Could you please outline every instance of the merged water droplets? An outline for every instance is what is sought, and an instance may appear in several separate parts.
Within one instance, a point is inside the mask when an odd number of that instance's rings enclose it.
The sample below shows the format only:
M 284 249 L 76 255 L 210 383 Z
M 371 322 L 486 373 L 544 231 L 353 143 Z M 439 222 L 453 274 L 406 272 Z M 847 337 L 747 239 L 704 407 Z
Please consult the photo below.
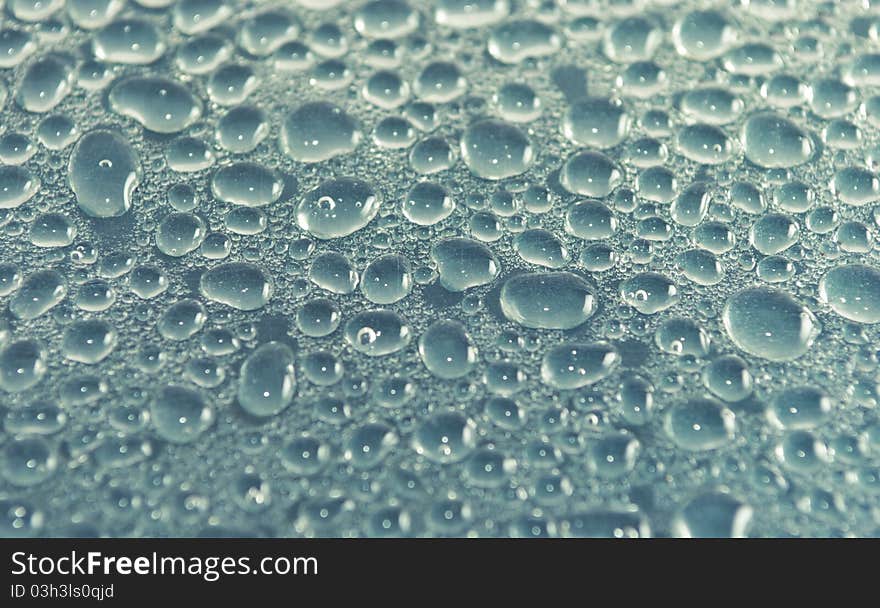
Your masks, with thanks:
M 365 227 L 376 215 L 382 200 L 381 195 L 367 182 L 354 178 L 339 178 L 326 181 L 307 193 L 298 204 L 296 208 L 296 219 L 300 227 L 320 239 L 331 239 L 347 236 Z
M 185 130 L 202 116 L 202 102 L 184 85 L 176 81 L 158 77 L 135 77 L 124 80 L 113 86 L 109 95 L 109 101 L 112 108 L 118 114 L 132 118 L 147 129 L 159 133 L 175 133 Z
M 572 193 L 592 197 L 604 197 L 611 193 L 621 182 L 623 175 L 618 165 L 609 157 L 599 152 L 585 151 L 574 154 L 568 158 L 563 165 L 560 172 L 560 182 L 565 189 Z
M 277 414 L 288 406 L 293 398 L 296 387 L 296 377 L 293 352 L 287 345 L 277 342 L 269 342 L 259 347 L 246 358 L 242 365 L 237 391 L 237 401 L 245 411 L 253 416 L 264 417 Z
M 67 296 L 67 280 L 56 270 L 46 269 L 48 270 L 38 270 L 26 276 L 21 282 L 20 286 L 9 301 L 9 310 L 14 316 L 24 320 L 34 319 L 44 314 L 59 304 Z
M 487 284 L 492 282 L 498 274 L 500 270 L 499 262 L 491 250 L 474 240 L 463 238 L 452 238 L 437 242 L 431 249 L 431 256 L 437 267 L 440 283 L 447 289 L 455 292 L 464 291 L 470 288 Z
M 7 392 L 18 392 L 26 390 L 39 382 L 47 371 L 46 354 L 44 348 L 35 340 L 23 339 L 11 343 L 3 347 L 0 351 L 0 388 Z
M 314 163 L 352 152 L 361 140 L 361 133 L 355 120 L 339 107 L 326 102 L 311 102 L 303 105 L 293 111 L 284 118 L 281 126 L 280 143 L 283 151 L 295 160 L 308 163 Z
M 92 48 L 95 58 L 102 62 L 139 65 L 144 64 L 150 64 L 158 60 L 165 53 L 166 45 L 159 30 L 151 22 L 134 19 L 122 19 L 114 22 L 101 29 L 92 39 Z
M 251 207 L 261 207 L 274 202 L 280 197 L 283 187 L 283 182 L 276 172 L 259 164 L 248 162 L 240 162 L 222 167 L 215 172 L 211 181 L 211 190 L 216 198 L 229 203 Z

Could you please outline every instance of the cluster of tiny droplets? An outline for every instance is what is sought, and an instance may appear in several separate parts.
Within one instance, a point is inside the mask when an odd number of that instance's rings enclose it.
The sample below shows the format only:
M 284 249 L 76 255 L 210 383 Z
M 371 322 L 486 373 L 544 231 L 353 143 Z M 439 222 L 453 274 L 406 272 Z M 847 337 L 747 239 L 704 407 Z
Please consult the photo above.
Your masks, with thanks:
M 880 441 L 878 345 L 880 273 L 875 235 L 880 221 L 880 10 L 875 1 L 742 0 L 683 2 L 672 0 L 4 0 L 0 29 L 0 536 L 865 536 L 880 530 Z

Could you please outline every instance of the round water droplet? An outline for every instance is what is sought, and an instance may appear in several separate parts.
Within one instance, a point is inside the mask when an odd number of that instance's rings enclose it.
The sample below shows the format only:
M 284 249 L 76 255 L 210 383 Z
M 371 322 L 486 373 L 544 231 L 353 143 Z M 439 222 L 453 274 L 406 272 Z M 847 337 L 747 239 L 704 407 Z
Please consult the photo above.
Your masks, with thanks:
M 167 340 L 182 341 L 191 337 L 200 331 L 207 319 L 207 314 L 205 308 L 199 301 L 191 299 L 182 299 L 169 306 L 162 314 L 157 324 L 157 328 L 160 335 Z
M 469 169 L 479 177 L 495 180 L 505 179 L 526 172 L 533 161 L 534 153 L 528 137 L 516 126 L 499 120 L 488 119 L 476 122 L 467 128 L 461 140 L 461 149 L 462 157 Z
M 78 141 L 71 154 L 68 171 L 71 187 L 76 197 L 77 205 L 87 216 L 103 218 L 119 216 L 127 212 L 131 205 L 131 197 L 140 182 L 142 174 L 138 154 L 128 142 L 115 132 L 104 130 L 96 130 L 86 134 Z
M 194 214 L 177 212 L 166 215 L 160 222 L 156 231 L 156 246 L 163 254 L 175 257 L 180 257 L 195 250 L 200 246 L 206 235 L 206 227 L 204 221 Z
M 773 361 L 786 361 L 796 359 L 806 353 L 821 330 L 821 326 L 812 313 L 786 292 L 770 288 L 757 287 L 741 290 L 728 299 L 723 310 L 723 322 L 728 335 L 739 348 L 752 355 Z
M 539 58 L 554 54 L 562 47 L 564 39 L 550 26 L 537 20 L 525 19 L 510 21 L 498 26 L 491 31 L 488 41 L 488 51 L 490 55 L 502 63 L 511 64 L 519 63 L 529 59 Z
M 293 353 L 289 347 L 279 342 L 267 342 L 249 355 L 242 365 L 237 392 L 238 402 L 245 411 L 253 416 L 264 417 L 276 415 L 285 409 L 292 401 L 296 385 Z
M 566 247 L 552 231 L 541 229 L 530 229 L 522 232 L 514 239 L 514 250 L 524 261 L 551 269 L 559 268 L 568 263 L 570 256 Z
M 150 265 L 142 265 L 133 269 L 129 278 L 129 285 L 132 292 L 142 299 L 152 299 L 164 293 L 168 288 L 168 280 L 166 275 L 160 268 Z
M 341 314 L 338 306 L 329 299 L 317 298 L 304 303 L 296 312 L 296 326 L 306 335 L 312 337 L 322 337 L 333 333 L 339 326 L 341 319 Z
M 346 256 L 336 252 L 330 251 L 316 256 L 310 265 L 308 275 L 310 280 L 320 287 L 337 294 L 348 294 L 353 292 L 357 286 L 359 281 L 358 273 Z
M 689 91 L 682 96 L 679 104 L 682 112 L 695 121 L 713 125 L 723 125 L 735 121 L 740 115 L 744 107 L 743 101 L 736 95 L 727 89 L 718 87 L 706 87 Z
M 455 203 L 449 191 L 443 186 L 434 182 L 424 181 L 415 184 L 408 192 L 401 207 L 403 215 L 410 221 L 416 224 L 425 226 L 434 225 L 449 216 L 455 210 Z
M 749 396 L 752 392 L 752 377 L 746 362 L 736 355 L 724 355 L 716 358 L 703 369 L 702 378 L 704 386 L 715 396 L 727 402 L 738 402 Z
M 41 113 L 50 111 L 58 105 L 70 92 L 72 88 L 74 77 L 73 67 L 68 58 L 58 55 L 48 55 L 37 60 L 28 67 L 18 85 L 16 99 L 18 104 L 24 109 L 30 112 Z
M 857 167 L 846 167 L 836 172 L 830 184 L 831 189 L 840 200 L 848 205 L 861 206 L 876 202 L 880 197 L 880 180 L 873 172 Z
M 122 19 L 109 24 L 96 34 L 92 40 L 92 48 L 95 58 L 101 62 L 137 65 L 144 65 L 154 63 L 163 55 L 166 49 L 166 45 L 160 32 L 151 22 L 138 19 Z
M 373 260 L 364 271 L 360 284 L 364 296 L 371 302 L 378 304 L 390 304 L 405 298 L 409 293 L 412 287 L 412 280 L 410 264 L 407 259 L 399 255 L 386 255 Z
M 413 90 L 417 97 L 429 103 L 447 103 L 461 96 L 467 88 L 467 82 L 456 64 L 448 62 L 435 62 L 426 66 L 420 73 L 413 83 Z
M 600 240 L 609 238 L 616 232 L 618 222 L 612 211 L 602 202 L 595 200 L 588 200 L 572 204 L 567 210 L 565 217 L 565 228 L 568 233 L 579 238 L 589 240 Z
M 608 59 L 618 63 L 629 63 L 651 59 L 663 39 L 662 31 L 650 20 L 644 17 L 634 16 L 625 18 L 617 22 L 607 29 L 604 36 L 602 49 Z
M 444 412 L 435 414 L 423 422 L 414 432 L 412 442 L 413 449 L 420 455 L 435 463 L 446 464 L 457 462 L 462 460 L 468 456 L 476 446 L 477 440 L 477 432 L 475 423 L 470 419 L 457 412 Z
M 753 508 L 748 504 L 726 493 L 718 492 L 709 492 L 700 495 L 690 501 L 677 516 L 673 523 L 674 532 L 676 536 L 684 538 L 746 538 L 753 513 Z
M 419 22 L 419 13 L 402 0 L 372 0 L 359 8 L 354 17 L 354 26 L 357 32 L 367 38 L 396 39 L 410 34 L 417 29 Z
M 769 420 L 780 428 L 799 430 L 809 429 L 820 425 L 831 410 L 832 405 L 829 396 L 821 389 L 810 386 L 798 386 L 785 389 L 775 394 L 771 400 L 767 413 Z
M 238 34 L 238 41 L 242 48 L 252 55 L 261 57 L 269 55 L 279 48 L 285 43 L 296 38 L 302 29 L 296 17 L 284 9 L 280 8 L 263 11 L 249 18 L 241 27 Z
M 758 113 L 750 117 L 743 126 L 742 137 L 744 153 L 748 160 L 764 168 L 790 168 L 807 162 L 814 153 L 814 145 L 812 139 L 805 131 L 791 121 L 771 113 Z
M 253 106 L 239 106 L 228 111 L 217 123 L 216 138 L 218 143 L 227 150 L 240 154 L 252 151 L 265 139 L 269 131 L 268 116 L 264 110 Z
M 572 154 L 564 163 L 560 173 L 560 184 L 571 193 L 593 197 L 602 197 L 606 196 L 619 185 L 623 177 L 620 169 L 610 158 L 599 152 L 586 151 Z
M 223 0 L 181 0 L 173 5 L 172 12 L 174 27 L 184 34 L 196 34 L 214 28 L 227 19 L 232 13 L 232 8 Z
M 347 236 L 363 228 L 375 217 L 382 202 L 382 197 L 369 183 L 355 178 L 338 178 L 326 181 L 307 193 L 297 206 L 296 215 L 297 222 L 300 227 L 320 239 L 331 239 Z
M 428 327 L 419 339 L 419 354 L 426 368 L 435 376 L 442 379 L 453 379 L 465 376 L 473 369 L 477 361 L 478 352 L 464 326 L 455 321 L 441 320 L 433 323 Z
M 679 152 L 685 157 L 696 162 L 710 165 L 721 164 L 728 160 L 733 153 L 733 143 L 721 129 L 712 125 L 700 124 L 685 126 L 677 133 L 677 144 Z
M 497 23 L 507 16 L 510 9 L 508 0 L 438 0 L 435 4 L 435 18 L 438 24 L 456 29 L 477 28 Z
M 452 148 L 443 137 L 428 137 L 418 142 L 410 151 L 409 159 L 411 168 L 421 174 L 428 175 L 438 173 L 450 169 L 455 161 L 455 156 Z
M 676 22 L 672 30 L 672 37 L 677 51 L 686 58 L 702 61 L 713 59 L 723 54 L 736 37 L 736 29 L 721 12 L 714 10 L 699 10 L 687 13 Z
M 95 319 L 78 321 L 67 327 L 64 332 L 61 347 L 61 352 L 65 358 L 75 361 L 88 364 L 96 364 L 106 358 L 116 346 L 118 334 L 115 328 L 107 321 Z
M 36 486 L 50 478 L 55 472 L 58 466 L 58 457 L 55 449 L 45 439 L 35 437 L 31 438 L 17 438 L 10 441 L 4 446 L 1 462 L 0 472 L 5 480 L 13 486 L 24 487 Z
M 754 222 L 750 228 L 749 235 L 752 246 L 760 252 L 766 255 L 778 254 L 789 248 L 798 241 L 799 233 L 798 223 L 788 215 L 771 213 L 763 216 Z
M 211 167 L 214 163 L 215 157 L 213 153 L 204 141 L 191 137 L 181 137 L 171 142 L 166 149 L 166 158 L 168 165 L 172 170 L 184 173 L 199 171 Z
M 500 88 L 493 98 L 501 117 L 512 122 L 531 122 L 540 116 L 542 109 L 541 99 L 533 88 L 523 83 L 507 83 Z

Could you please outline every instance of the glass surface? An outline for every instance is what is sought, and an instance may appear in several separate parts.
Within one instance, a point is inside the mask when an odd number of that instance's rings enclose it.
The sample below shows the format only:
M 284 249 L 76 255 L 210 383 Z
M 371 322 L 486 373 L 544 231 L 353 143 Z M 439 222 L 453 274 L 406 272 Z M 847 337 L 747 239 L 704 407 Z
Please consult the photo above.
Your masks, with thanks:
M 880 525 L 880 443 L 878 345 L 880 270 L 875 236 L 880 222 L 880 12 L 875 2 L 607 0 L 405 0 L 262 2 L 218 0 L 6 0 L 0 34 L 0 536 L 870 536 Z

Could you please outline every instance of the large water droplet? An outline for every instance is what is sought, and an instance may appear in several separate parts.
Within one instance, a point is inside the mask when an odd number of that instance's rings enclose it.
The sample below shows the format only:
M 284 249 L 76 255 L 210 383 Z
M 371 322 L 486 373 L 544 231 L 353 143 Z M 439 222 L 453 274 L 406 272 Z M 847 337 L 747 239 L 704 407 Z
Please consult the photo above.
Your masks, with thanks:
M 312 102 L 303 105 L 286 116 L 282 124 L 280 139 L 280 144 L 283 151 L 296 161 L 314 163 L 352 152 L 356 148 L 362 137 L 356 121 L 339 107 L 326 102 Z
M 772 288 L 757 287 L 741 290 L 728 299 L 723 309 L 723 322 L 729 336 L 738 347 L 750 354 L 773 361 L 786 361 L 796 359 L 806 353 L 821 330 L 821 326 L 812 313 L 786 292 Z
M 568 272 L 525 273 L 506 280 L 501 292 L 500 297 L 502 311 L 507 318 L 527 327 L 546 329 L 571 329 L 584 323 L 595 311 L 597 304 L 594 291 L 583 278 Z
M 216 266 L 204 272 L 200 280 L 200 290 L 204 297 L 240 310 L 256 310 L 266 305 L 272 296 L 274 288 L 271 278 L 258 266 L 248 263 L 232 262 Z
M 88 133 L 79 140 L 74 148 L 69 161 L 68 173 L 71 187 L 74 192 L 78 206 L 88 216 L 102 218 L 115 217 L 125 214 L 130 207 L 132 194 L 140 183 L 142 172 L 137 152 L 126 140 L 116 133 L 108 130 L 96 130 Z
M 363 228 L 375 217 L 382 202 L 382 197 L 369 183 L 355 178 L 338 178 L 326 181 L 307 193 L 297 206 L 296 213 L 297 222 L 302 229 L 321 239 L 331 239 L 347 236 Z

